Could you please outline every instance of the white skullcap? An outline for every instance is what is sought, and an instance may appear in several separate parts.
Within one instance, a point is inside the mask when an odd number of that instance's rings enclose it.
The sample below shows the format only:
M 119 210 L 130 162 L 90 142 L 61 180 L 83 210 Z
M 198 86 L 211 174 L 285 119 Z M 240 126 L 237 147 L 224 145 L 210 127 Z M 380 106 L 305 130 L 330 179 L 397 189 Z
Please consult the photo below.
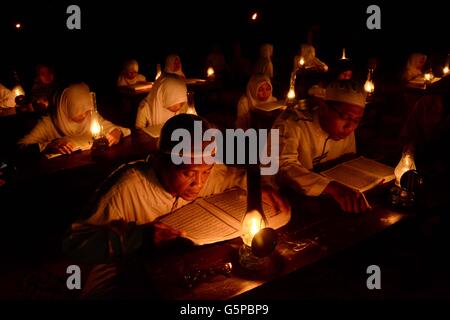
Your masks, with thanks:
M 325 101 L 334 101 L 346 103 L 364 108 L 366 103 L 366 93 L 362 85 L 354 81 L 350 80 L 337 80 L 339 81 L 334 81 L 328 85 L 325 95 Z

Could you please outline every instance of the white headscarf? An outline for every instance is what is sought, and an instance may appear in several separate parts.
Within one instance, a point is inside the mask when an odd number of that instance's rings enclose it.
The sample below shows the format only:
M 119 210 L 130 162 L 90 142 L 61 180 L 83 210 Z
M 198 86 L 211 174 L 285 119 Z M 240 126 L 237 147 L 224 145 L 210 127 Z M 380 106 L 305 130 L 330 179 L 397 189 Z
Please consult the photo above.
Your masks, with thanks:
M 133 71 L 137 73 L 139 70 L 139 66 L 137 61 L 135 60 L 129 60 L 124 63 L 123 71 L 124 73 L 128 72 Z
M 257 74 L 262 74 L 266 75 L 270 78 L 274 77 L 273 76 L 273 64 L 271 59 L 273 54 L 273 45 L 269 44 L 263 44 L 260 48 L 260 56 L 258 60 L 255 65 L 255 68 L 254 73 Z
M 271 95 L 266 101 L 259 101 L 257 98 L 257 94 L 259 87 L 265 83 L 268 83 L 272 90 L 272 85 L 269 77 L 265 75 L 255 75 L 250 78 L 250 79 L 247 85 L 246 95 L 249 101 L 249 107 L 252 107 L 258 104 L 276 101 L 276 98 Z
M 149 126 L 156 125 L 165 123 L 168 119 L 175 115 L 175 113 L 167 109 L 167 108 L 179 103 L 187 102 L 187 88 L 185 82 L 176 76 L 166 75 L 157 80 L 146 99 L 144 100 L 149 109 Z
M 170 54 L 172 55 L 167 56 L 165 63 L 165 67 L 164 71 L 167 73 L 177 74 L 177 75 L 182 77 L 185 78 L 185 76 L 182 70 L 182 66 L 180 57 L 179 56 L 175 54 Z M 180 69 L 178 70 L 174 70 L 174 64 L 176 59 L 178 59 L 180 63 Z
M 70 119 L 93 109 L 92 100 L 88 86 L 83 83 L 71 85 L 64 90 L 62 94 L 56 110 L 56 115 L 53 117 L 54 123 L 59 130 L 66 136 L 79 136 L 87 134 L 90 134 L 91 114 L 89 114 L 80 124 Z
M 426 55 L 418 53 L 415 53 L 411 54 L 408 60 L 404 76 L 405 80 L 409 81 L 422 74 L 422 68 L 424 67 L 427 57 Z

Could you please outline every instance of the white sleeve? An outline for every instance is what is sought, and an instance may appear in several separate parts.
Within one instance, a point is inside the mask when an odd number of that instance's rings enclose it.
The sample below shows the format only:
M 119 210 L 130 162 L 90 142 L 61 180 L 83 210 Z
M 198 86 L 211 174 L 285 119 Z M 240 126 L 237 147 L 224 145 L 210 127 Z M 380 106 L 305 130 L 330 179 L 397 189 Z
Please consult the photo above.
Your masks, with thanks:
M 147 101 L 146 97 L 144 100 L 142 100 L 138 108 L 135 125 L 136 128 L 144 128 L 148 125 L 149 121 L 148 110 L 149 110 L 149 106 L 147 102 Z
M 48 143 L 57 138 L 60 138 L 60 135 L 56 132 L 49 116 L 42 118 L 30 132 L 17 143 L 21 146 L 24 146 L 34 144 L 38 144 L 41 152 L 47 147 Z
M 280 143 L 279 147 L 280 155 L 280 161 L 278 177 L 280 178 L 282 184 L 292 184 L 298 190 L 308 196 L 317 196 L 321 194 L 328 184 L 331 181 L 319 174 L 313 172 L 306 168 L 299 160 L 299 147 L 302 142 L 301 131 L 296 123 L 289 119 L 285 120 L 280 118 L 274 123 L 274 128 L 281 130 L 280 131 Z
M 237 107 L 236 128 L 248 129 L 250 127 L 251 121 L 250 114 L 250 110 L 248 100 L 246 96 L 242 96 L 239 101 Z
M 116 129 L 119 129 L 122 133 L 123 137 L 125 137 L 131 134 L 131 129 L 119 126 L 118 126 L 109 121 L 105 119 L 99 115 L 99 123 L 103 128 L 105 133 L 107 134 Z

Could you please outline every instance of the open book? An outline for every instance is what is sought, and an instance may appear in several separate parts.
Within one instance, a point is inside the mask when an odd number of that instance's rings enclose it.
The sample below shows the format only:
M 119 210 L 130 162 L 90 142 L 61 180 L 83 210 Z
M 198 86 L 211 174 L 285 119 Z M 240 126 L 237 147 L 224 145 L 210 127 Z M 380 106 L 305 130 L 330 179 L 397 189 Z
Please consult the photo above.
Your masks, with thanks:
M 186 231 L 186 237 L 198 245 L 208 244 L 231 239 L 241 236 L 241 222 L 247 209 L 247 201 L 246 192 L 241 189 L 232 189 L 223 193 L 204 198 L 200 198 L 189 204 L 163 217 L 159 220 L 175 229 Z M 263 203 L 263 209 L 269 223 L 269 227 L 275 229 L 279 228 L 288 223 L 290 219 L 290 214 L 281 214 L 268 204 Z
M 279 109 L 283 110 L 287 108 L 286 107 L 285 101 L 281 100 L 276 101 L 258 104 L 253 107 L 254 108 L 264 111 L 268 112 Z
M 328 170 L 321 172 L 321 174 L 328 178 L 336 181 L 362 192 L 366 191 L 378 185 L 381 181 L 388 182 L 395 179 L 394 168 L 391 167 L 370 159 L 361 156 L 361 157 L 348 161 Z
M 91 149 L 93 141 L 89 138 L 83 137 L 71 137 L 66 139 L 74 146 L 74 148 L 72 152 L 88 150 Z M 50 153 L 45 155 L 48 159 L 49 159 L 57 157 L 64 155 L 61 153 Z
M 143 128 L 142 127 L 142 131 L 146 133 L 152 137 L 155 138 L 159 138 L 161 130 L 163 125 L 161 124 L 159 125 L 148 126 Z

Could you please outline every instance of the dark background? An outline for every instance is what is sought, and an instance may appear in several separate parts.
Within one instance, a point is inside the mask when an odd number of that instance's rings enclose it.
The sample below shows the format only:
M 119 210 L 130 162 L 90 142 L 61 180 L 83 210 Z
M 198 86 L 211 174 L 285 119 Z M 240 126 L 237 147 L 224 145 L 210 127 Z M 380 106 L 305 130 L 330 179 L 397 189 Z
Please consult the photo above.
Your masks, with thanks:
M 306 42 L 307 29 L 317 25 L 315 42 L 317 57 L 330 64 L 340 56 L 342 48 L 346 47 L 348 56 L 365 70 L 368 57 L 378 57 L 385 69 L 395 73 L 402 69 L 410 52 L 423 52 L 429 56 L 434 67 L 441 67 L 450 51 L 446 34 L 450 30 L 446 11 L 443 2 L 428 1 L 418 4 L 407 1 L 393 2 L 295 1 L 244 0 L 238 1 L 138 1 L 97 2 L 76 0 L 70 1 L 3 2 L 0 17 L 1 48 L 0 81 L 7 85 L 11 82 L 11 70 L 17 70 L 26 87 L 32 84 L 35 65 L 43 62 L 55 65 L 58 75 L 70 80 L 84 80 L 94 87 L 114 84 L 124 59 L 135 58 L 140 62 L 141 72 L 150 78 L 154 77 L 157 62 L 163 64 L 167 53 L 176 52 L 180 54 L 185 72 L 189 77 L 204 76 L 206 55 L 215 43 L 220 45 L 226 57 L 230 57 L 232 44 L 237 41 L 241 43 L 243 54 L 252 61 L 256 60 L 259 45 L 264 42 L 274 43 L 274 72 L 287 73 L 300 44 Z M 367 6 L 375 3 L 381 7 L 381 30 L 370 30 L 366 29 Z M 72 3 L 81 7 L 81 30 L 68 30 L 66 26 L 67 15 L 66 10 Z M 255 10 L 259 13 L 257 22 L 249 20 Z M 21 30 L 14 29 L 17 21 L 23 25 Z

